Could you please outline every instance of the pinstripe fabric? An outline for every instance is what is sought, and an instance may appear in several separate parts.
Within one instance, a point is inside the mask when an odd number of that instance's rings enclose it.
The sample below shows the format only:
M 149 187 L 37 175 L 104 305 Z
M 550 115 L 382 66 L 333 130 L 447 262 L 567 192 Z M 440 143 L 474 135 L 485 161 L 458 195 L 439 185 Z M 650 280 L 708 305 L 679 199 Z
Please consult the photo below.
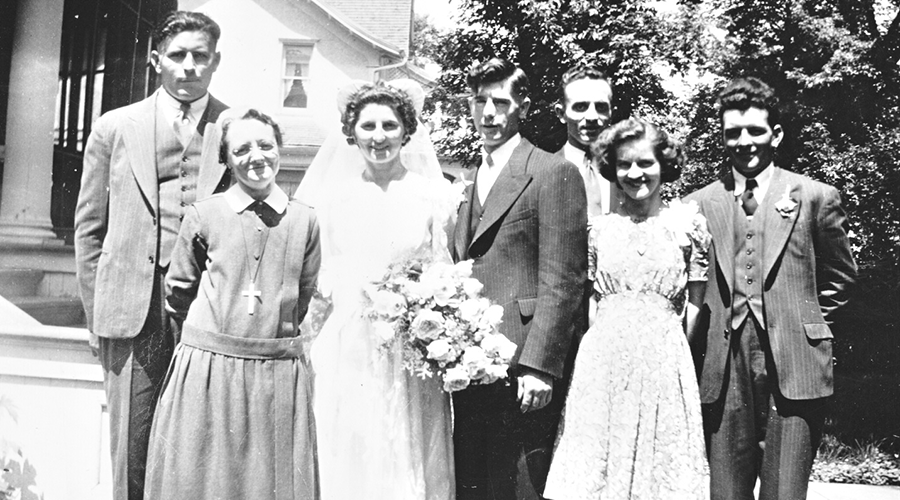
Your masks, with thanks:
M 498 178 L 484 204 L 481 219 L 471 238 L 468 224 L 473 208 L 474 185 L 467 186 L 466 201 L 460 205 L 452 246 L 455 260 L 474 259 L 473 276 L 484 283 L 484 295 L 504 307 L 501 331 L 519 346 L 512 364 L 510 388 L 500 383 L 485 387 L 477 386 L 454 394 L 455 422 L 454 438 L 458 499 L 495 499 L 536 498 L 545 481 L 565 389 L 564 372 L 573 337 L 583 325 L 583 291 L 587 269 L 587 235 L 586 198 L 583 180 L 575 167 L 564 159 L 538 149 L 523 139 Z M 551 402 L 546 408 L 523 415 L 517 409 L 515 379 L 518 364 L 552 375 L 557 381 Z
M 155 125 L 156 93 L 143 101 L 111 111 L 97 120 L 86 145 L 82 181 L 75 214 L 75 235 L 76 267 L 88 328 L 92 333 L 109 338 L 128 338 L 137 336 L 149 312 L 154 270 L 161 260 L 158 254 L 159 238 L 159 188 L 157 178 Z M 218 163 L 219 133 L 214 123 L 226 106 L 210 96 L 209 105 L 198 125 L 203 137 L 196 199 L 204 198 L 220 187 L 226 174 L 224 165 Z
M 833 393 L 831 333 L 828 323 L 830 314 L 846 302 L 846 293 L 855 276 L 856 267 L 851 254 L 845 229 L 846 220 L 837 189 L 776 167 L 769 168 L 776 168 L 768 192 L 754 217 L 762 217 L 764 319 L 779 377 L 779 389 L 788 399 L 812 399 L 829 396 Z M 704 311 L 710 318 L 700 385 L 701 398 L 704 403 L 714 402 L 720 395 L 730 339 L 731 302 L 735 272 L 733 212 L 733 180 L 730 175 L 686 197 L 698 202 L 707 219 L 713 242 L 710 252 L 711 276 L 707 286 Z M 774 206 L 784 198 L 787 192 L 796 205 L 789 217 L 782 217 Z
M 460 222 L 469 220 L 473 185 L 467 188 L 468 201 L 460 206 L 455 233 L 455 259 L 474 259 L 473 276 L 485 283 L 483 294 L 504 307 L 502 330 L 519 348 L 515 362 L 560 377 L 574 330 L 573 319 L 581 308 L 582 287 L 586 279 L 587 257 L 586 205 L 583 182 L 576 168 L 561 158 L 536 148 L 524 139 L 500 175 L 484 205 L 482 218 L 470 242 L 467 227 Z
M 700 382 L 714 499 L 752 499 L 752 488 L 758 474 L 761 480 L 761 499 L 805 499 L 805 489 L 823 423 L 822 405 L 833 392 L 831 313 L 846 302 L 846 292 L 854 278 L 856 270 L 845 229 L 846 221 L 836 189 L 773 166 L 774 170 L 768 193 L 754 215 L 762 242 L 762 319 L 749 315 L 740 328 L 733 329 L 731 323 L 735 280 L 742 275 L 735 258 L 734 181 L 730 174 L 686 198 L 697 201 L 707 219 L 713 242 L 710 252 L 711 274 L 705 297 L 704 313 L 709 319 Z M 794 204 L 790 211 L 779 212 L 775 205 Z

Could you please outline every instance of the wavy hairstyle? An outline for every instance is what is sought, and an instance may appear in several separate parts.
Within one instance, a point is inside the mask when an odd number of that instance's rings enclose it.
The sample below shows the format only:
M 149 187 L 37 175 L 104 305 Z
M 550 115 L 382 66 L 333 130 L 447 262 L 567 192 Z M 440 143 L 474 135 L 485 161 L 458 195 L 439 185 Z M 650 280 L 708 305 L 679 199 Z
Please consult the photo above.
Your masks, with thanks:
M 342 131 L 347 138 L 348 144 L 355 144 L 354 129 L 359 120 L 361 111 L 369 104 L 378 104 L 390 107 L 404 127 L 405 135 L 403 142 L 404 146 L 416 131 L 417 127 L 417 120 L 415 107 L 410 97 L 402 90 L 393 87 L 382 82 L 364 85 L 350 97 L 341 115 Z
M 219 148 L 219 162 L 223 164 L 227 165 L 228 153 L 228 144 L 227 139 L 228 131 L 232 123 L 236 121 L 249 120 L 256 120 L 271 127 L 275 137 L 276 143 L 279 148 L 283 146 L 283 138 L 281 129 L 277 123 L 268 115 L 252 108 L 246 111 L 242 116 L 235 118 L 224 120 L 222 124 L 222 130 Z
M 209 38 L 213 45 L 216 45 L 221 35 L 221 30 L 218 24 L 208 16 L 202 13 L 187 11 L 175 11 L 170 14 L 158 25 L 153 34 L 153 45 L 158 52 L 163 52 L 169 41 L 177 35 L 183 32 L 190 31 L 197 31 L 205 33 Z
M 474 96 L 482 86 L 509 81 L 511 82 L 511 90 L 514 97 L 518 99 L 519 104 L 528 97 L 529 89 L 529 80 L 524 71 L 508 60 L 499 58 L 493 58 L 481 63 L 476 63 L 470 69 L 465 81 Z
M 591 147 L 592 154 L 599 166 L 600 174 L 605 178 L 618 185 L 616 170 L 618 148 L 623 144 L 632 141 L 644 139 L 649 140 L 653 148 L 654 154 L 661 167 L 661 182 L 671 182 L 676 180 L 680 177 L 685 158 L 681 147 L 674 140 L 670 139 L 667 133 L 651 122 L 638 118 L 628 118 L 604 130 Z
M 771 128 L 780 123 L 781 115 L 780 102 L 772 87 L 756 77 L 742 77 L 731 81 L 720 93 L 717 100 L 720 122 L 725 111 L 735 109 L 743 112 L 752 107 L 766 110 L 768 114 L 767 120 Z

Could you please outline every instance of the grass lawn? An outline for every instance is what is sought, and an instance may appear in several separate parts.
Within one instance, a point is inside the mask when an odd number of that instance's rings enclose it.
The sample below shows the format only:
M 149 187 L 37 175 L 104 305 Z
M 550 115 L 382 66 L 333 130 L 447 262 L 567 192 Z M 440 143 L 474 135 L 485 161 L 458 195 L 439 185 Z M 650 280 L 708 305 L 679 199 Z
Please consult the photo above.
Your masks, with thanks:
M 826 421 L 826 433 L 813 468 L 812 479 L 827 482 L 885 485 L 900 485 L 900 374 L 868 373 L 843 373 L 836 368 L 835 379 L 835 394 L 832 399 L 829 417 Z

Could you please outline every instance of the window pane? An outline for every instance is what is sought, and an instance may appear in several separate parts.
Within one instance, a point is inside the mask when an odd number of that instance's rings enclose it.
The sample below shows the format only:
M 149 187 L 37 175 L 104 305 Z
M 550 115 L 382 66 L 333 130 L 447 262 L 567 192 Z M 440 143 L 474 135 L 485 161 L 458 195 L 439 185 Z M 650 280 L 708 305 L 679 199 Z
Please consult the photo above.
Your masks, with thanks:
M 308 66 L 312 53 L 313 47 L 304 45 L 285 45 L 284 49 L 285 71 L 284 76 L 289 77 L 309 77 L 309 72 Z

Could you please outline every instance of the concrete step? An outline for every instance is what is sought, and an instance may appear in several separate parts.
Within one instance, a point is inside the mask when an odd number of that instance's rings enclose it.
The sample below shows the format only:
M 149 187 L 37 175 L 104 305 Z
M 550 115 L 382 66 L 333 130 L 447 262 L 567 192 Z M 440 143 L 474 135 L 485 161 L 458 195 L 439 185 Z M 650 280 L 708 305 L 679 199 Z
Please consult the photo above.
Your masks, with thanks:
M 4 268 L 0 268 L 0 295 L 7 297 L 20 297 L 37 296 L 39 293 L 40 285 L 44 275 L 44 271 L 32 269 Z
M 7 297 L 8 300 L 44 325 L 76 327 L 84 327 L 86 322 L 81 301 L 78 297 Z

